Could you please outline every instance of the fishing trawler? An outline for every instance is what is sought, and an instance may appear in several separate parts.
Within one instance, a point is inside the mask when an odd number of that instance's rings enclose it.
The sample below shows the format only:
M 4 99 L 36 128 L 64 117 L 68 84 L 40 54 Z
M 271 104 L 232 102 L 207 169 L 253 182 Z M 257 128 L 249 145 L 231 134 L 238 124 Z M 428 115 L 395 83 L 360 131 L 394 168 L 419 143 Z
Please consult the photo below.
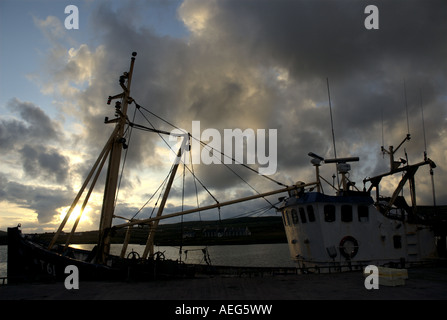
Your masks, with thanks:
M 353 190 L 354 183 L 347 178 L 351 163 L 359 158 L 346 158 L 324 159 L 312 153 L 312 162 L 316 170 L 316 181 L 311 183 L 298 182 L 290 187 L 267 176 L 263 176 L 281 185 L 280 189 L 228 201 L 213 204 L 168 214 L 163 213 L 180 161 L 174 162 L 168 175 L 156 216 L 142 219 L 118 217 L 115 213 L 116 199 L 122 154 L 128 147 L 126 137 L 129 127 L 164 135 L 173 133 L 135 123 L 127 115 L 128 106 L 134 102 L 137 109 L 143 108 L 129 95 L 136 54 L 133 52 L 129 71 L 118 78 L 122 93 L 108 97 L 107 104 L 115 99 L 115 119 L 105 118 L 105 124 L 116 124 L 113 131 L 50 242 L 46 244 L 35 242 L 32 237 L 22 234 L 20 227 L 8 228 L 8 283 L 41 280 L 65 280 L 67 266 L 74 266 L 78 268 L 81 280 L 148 280 L 160 277 L 194 276 L 195 265 L 188 265 L 178 260 L 166 260 L 162 252 L 154 251 L 154 240 L 158 225 L 161 220 L 222 207 L 279 194 L 288 194 L 288 198 L 282 198 L 281 211 L 291 255 L 301 270 L 323 270 L 342 271 L 369 264 L 401 263 L 422 261 L 436 257 L 435 237 L 441 235 L 445 243 L 445 233 L 435 234 L 433 225 L 436 217 L 422 215 L 415 203 L 414 175 L 419 167 L 429 165 L 432 170 L 436 165 L 427 157 L 421 163 L 398 167 L 392 158 L 391 172 L 376 177 L 365 179 L 364 183 L 370 183 L 370 187 L 362 191 Z M 80 250 L 70 246 L 71 241 L 101 172 L 108 159 L 108 164 L 99 229 L 99 240 L 92 251 Z M 323 194 L 319 166 L 323 163 L 337 163 L 338 172 L 342 177 L 340 187 L 334 196 Z M 133 227 L 145 226 L 148 231 L 145 249 L 142 255 L 127 249 Z M 383 177 L 401 172 L 405 174 L 391 198 L 382 198 L 379 193 L 379 183 Z M 64 245 L 58 240 L 75 208 L 79 205 L 81 198 L 85 199 Z M 126 230 L 120 255 L 111 255 L 110 250 L 113 234 L 120 229 Z M 398 194 L 408 179 L 411 187 L 412 207 L 408 206 Z M 185 148 L 183 144 L 176 153 L 179 160 Z M 113 223 L 114 219 L 126 219 L 126 223 Z M 376 201 L 369 195 L 376 188 Z M 396 150 L 389 149 L 391 159 Z M 184 132 L 178 136 L 185 138 Z M 191 139 L 189 133 L 186 138 Z
M 316 182 L 308 184 L 298 182 L 299 189 L 289 193 L 289 197 L 283 201 L 280 209 L 289 245 L 290 255 L 297 263 L 300 270 L 316 272 L 329 272 L 357 270 L 369 265 L 403 267 L 432 262 L 440 256 L 446 256 L 446 239 L 447 221 L 445 213 L 435 206 L 425 207 L 416 205 L 415 173 L 421 166 L 429 166 L 432 177 L 435 163 L 424 154 L 424 160 L 410 166 L 405 159 L 394 161 L 394 154 L 405 141 L 410 140 L 409 133 L 398 148 L 386 150 L 382 147 L 382 152 L 389 154 L 391 167 L 389 172 L 372 177 L 363 179 L 364 189 L 359 191 L 355 186 L 355 182 L 349 180 L 350 163 L 359 161 L 358 157 L 327 159 L 310 152 L 311 162 L 316 172 Z M 327 195 L 323 193 L 319 168 L 323 162 L 327 164 L 335 163 L 337 171 L 341 178 L 338 188 L 326 181 L 337 190 L 335 195 Z M 403 174 L 391 197 L 382 196 L 379 187 L 382 178 L 397 174 Z M 411 205 L 407 204 L 405 198 L 400 195 L 408 180 L 410 189 Z M 375 200 L 370 194 L 375 188 Z
M 114 129 L 89 173 L 51 241 L 46 244 L 39 243 L 29 236 L 22 234 L 19 226 L 8 229 L 8 283 L 39 280 L 62 280 L 67 276 L 65 270 L 68 265 L 77 267 L 81 280 L 148 280 L 161 277 L 193 276 L 195 269 L 195 265 L 187 265 L 180 260 L 167 260 L 162 252 L 155 252 L 154 247 L 155 234 L 160 220 L 208 210 L 246 201 L 295 190 L 297 186 L 285 186 L 281 189 L 224 202 L 217 202 L 212 205 L 204 206 L 169 214 L 163 214 L 174 179 L 184 150 L 184 144 L 175 152 L 177 156 L 165 181 L 163 194 L 155 217 L 145 219 L 125 218 L 115 215 L 116 197 L 120 179 L 122 150 L 128 150 L 128 129 L 139 129 L 162 135 L 176 135 L 172 133 L 132 122 L 127 115 L 128 106 L 135 102 L 136 110 L 144 109 L 129 95 L 136 55 L 135 51 L 132 55 L 129 71 L 119 77 L 119 85 L 123 89 L 122 93 L 108 97 L 107 104 L 115 100 L 115 119 L 105 118 L 105 124 L 116 124 Z M 92 251 L 81 250 L 70 246 L 74 234 L 98 179 L 107 160 L 108 164 L 100 221 L 98 242 Z M 147 241 L 142 255 L 134 251 L 128 252 L 127 248 L 133 227 L 145 226 L 148 231 Z M 111 255 L 110 250 L 113 234 L 120 229 L 126 230 L 120 255 Z M 65 241 L 65 245 L 61 244 L 60 237 L 72 213 L 79 206 L 82 196 L 84 200 L 79 213 Z M 177 137 L 190 139 L 192 135 L 181 133 Z M 114 219 L 124 219 L 128 221 L 120 224 L 113 223 Z

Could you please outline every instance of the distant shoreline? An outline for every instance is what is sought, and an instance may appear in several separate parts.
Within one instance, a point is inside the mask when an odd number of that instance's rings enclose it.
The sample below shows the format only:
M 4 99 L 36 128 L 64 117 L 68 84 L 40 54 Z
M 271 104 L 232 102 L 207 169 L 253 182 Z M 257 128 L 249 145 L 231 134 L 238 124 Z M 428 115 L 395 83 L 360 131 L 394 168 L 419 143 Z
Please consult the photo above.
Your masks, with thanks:
M 250 217 L 221 220 L 222 221 L 199 221 L 159 225 L 155 238 L 155 244 L 159 246 L 163 246 L 167 245 L 171 246 L 220 245 L 237 245 L 256 244 L 279 243 L 287 243 L 287 241 L 281 217 L 277 216 L 269 216 L 265 217 Z M 93 244 L 97 243 L 98 237 L 98 231 L 76 232 L 71 242 L 73 244 Z M 129 243 L 136 244 L 145 244 L 147 239 L 148 231 L 147 227 L 136 227 L 132 230 L 132 234 Z M 55 233 L 42 233 L 34 235 L 36 242 L 49 243 L 53 237 Z M 124 236 L 125 230 L 116 230 L 112 238 L 112 243 L 122 243 Z M 0 245 L 7 245 L 7 232 L 0 231 Z M 60 235 L 57 243 L 65 243 L 68 235 L 64 233 Z M 236 235 L 240 230 L 245 231 L 250 235 Z

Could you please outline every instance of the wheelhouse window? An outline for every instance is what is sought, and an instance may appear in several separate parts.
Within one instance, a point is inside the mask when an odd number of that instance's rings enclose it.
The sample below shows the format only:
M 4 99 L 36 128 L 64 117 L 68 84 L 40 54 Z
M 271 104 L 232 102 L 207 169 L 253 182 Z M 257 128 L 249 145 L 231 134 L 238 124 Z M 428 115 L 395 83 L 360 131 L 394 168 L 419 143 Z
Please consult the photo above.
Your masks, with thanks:
M 352 206 L 350 205 L 342 205 L 341 208 L 341 220 L 344 222 L 352 222 L 353 218 L 352 210 Z
M 364 205 L 359 205 L 358 208 L 358 218 L 359 222 L 368 222 L 369 220 L 369 211 L 368 206 Z
M 292 220 L 293 224 L 298 224 L 299 220 L 298 219 L 298 215 L 296 210 L 294 209 L 291 210 Z
M 325 205 L 324 208 L 324 220 L 327 222 L 334 222 L 335 220 L 335 211 L 336 213 L 335 206 L 333 205 Z
M 302 223 L 306 223 L 307 221 L 306 215 L 305 211 L 303 207 L 301 207 L 299 208 L 300 218 Z
M 394 248 L 398 249 L 402 248 L 402 244 L 401 237 L 400 235 L 394 235 L 393 238 L 393 242 Z
M 307 208 L 307 210 L 309 222 L 314 222 L 315 220 L 315 216 L 314 209 L 312 205 L 308 205 Z

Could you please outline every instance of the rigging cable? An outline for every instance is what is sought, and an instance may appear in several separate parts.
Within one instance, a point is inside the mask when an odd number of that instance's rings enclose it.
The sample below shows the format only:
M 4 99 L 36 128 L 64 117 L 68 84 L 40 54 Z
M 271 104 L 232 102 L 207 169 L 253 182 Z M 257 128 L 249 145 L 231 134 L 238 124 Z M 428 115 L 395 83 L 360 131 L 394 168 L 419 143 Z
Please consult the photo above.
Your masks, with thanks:
M 162 187 L 167 181 L 169 177 L 169 173 L 164 180 L 159 186 L 155 192 L 153 194 L 146 202 L 134 215 L 130 220 L 133 220 L 145 207 L 153 198 Z M 156 204 L 154 205 L 156 206 L 158 202 L 159 199 L 158 199 Z M 152 213 L 153 213 L 152 211 L 151 215 L 152 217 Z
M 154 125 L 151 122 L 142 111 L 143 110 L 152 115 L 176 129 L 181 130 L 180 128 L 171 123 L 152 112 L 146 108 L 140 105 L 134 100 L 133 101 L 136 107 L 143 117 L 149 124 L 152 128 L 172 151 L 175 152 L 172 148 L 167 142 L 161 135 L 160 131 L 155 129 Z M 207 147 L 211 149 L 216 151 L 225 157 L 226 157 L 248 169 L 277 184 L 282 186 L 286 186 L 286 185 L 268 176 L 261 174 L 256 170 L 244 164 L 237 161 L 233 158 L 225 154 L 221 151 L 209 146 L 202 141 L 198 139 L 190 134 L 187 135 L 200 142 L 203 147 Z M 194 182 L 196 187 L 196 193 L 197 195 L 197 190 L 196 179 L 201 185 L 214 200 L 219 204 L 219 202 L 211 193 L 195 174 L 193 170 L 189 169 L 189 167 L 185 165 L 184 168 L 187 168 L 191 173 L 194 178 Z M 259 192 L 237 173 L 227 165 L 228 164 L 223 163 L 228 169 L 246 184 L 254 191 L 259 194 Z M 132 125 L 139 129 L 151 131 L 150 129 L 140 125 L 135 125 L 133 122 Z M 275 208 L 277 207 L 264 197 L 263 198 L 271 207 Z M 219 217 L 219 222 L 221 219 L 221 209 L 219 205 L 218 209 Z
M 155 213 L 155 208 L 156 208 L 160 199 L 161 197 L 162 199 L 162 195 L 165 191 L 164 192 L 160 192 L 159 196 L 156 203 L 155 204 L 149 217 L 150 218 L 152 218 L 154 211 Z M 174 165 L 173 165 L 166 178 L 163 183 L 165 189 L 166 191 L 167 185 L 167 181 L 172 172 L 173 168 L 174 170 Z
M 221 155 L 230 159 L 236 163 L 241 165 L 246 168 L 281 186 L 288 186 L 267 176 L 259 173 L 258 171 L 248 166 L 225 154 L 220 150 L 218 150 L 206 144 L 202 141 L 191 135 L 188 135 L 199 142 L 203 147 L 207 147 L 211 151 L 212 149 L 214 156 L 214 151 L 216 151 L 221 154 Z M 245 183 L 253 190 L 257 193 L 260 194 L 259 192 L 244 179 L 226 164 L 227 163 L 222 162 L 222 164 L 240 179 Z M 144 110 L 177 129 L 182 131 L 182 129 L 163 119 L 147 109 L 139 105 L 134 101 L 138 108 L 138 109 L 142 108 Z M 218 201 L 208 190 L 200 181 L 190 170 L 193 175 L 216 202 L 216 203 L 220 203 Z M 272 207 L 276 208 L 270 201 L 263 197 L 263 199 L 269 203 Z M 221 209 L 222 208 L 218 207 L 219 216 L 219 220 L 221 220 Z M 172 149 L 170 146 L 160 134 L 159 135 L 172 151 Z M 154 129 L 153 125 L 148 121 Z
M 383 110 L 383 106 L 381 109 L 381 116 L 382 132 L 382 149 L 383 150 L 385 149 L 383 149 L 385 144 L 384 143 L 384 127 Z M 383 159 L 384 159 L 385 152 L 383 151 L 382 151 L 382 155 Z
M 268 211 L 272 209 L 272 207 L 270 206 L 265 206 L 246 212 L 242 213 L 231 218 L 249 217 L 254 216 L 261 216 L 268 212 Z M 278 202 L 274 204 L 276 205 L 282 202 L 278 201 Z
M 186 167 L 191 173 L 194 177 L 214 200 L 217 202 L 215 203 L 219 203 L 218 201 L 211 193 L 195 174 L 192 172 L 191 171 L 187 165 Z M 139 109 L 141 108 L 146 111 L 152 114 L 154 114 L 145 108 L 140 106 L 134 101 L 137 106 L 138 109 L 147 122 L 151 125 L 154 130 L 156 130 L 152 123 L 147 118 Z M 157 133 L 159 136 L 169 148 L 172 152 L 176 153 L 169 144 L 157 130 Z M 141 125 L 136 128 L 140 129 Z M 182 130 L 175 126 L 174 127 L 180 130 Z M 167 123 L 169 124 L 173 126 L 173 125 L 168 122 Z M 157 116 L 157 117 L 161 119 L 161 118 Z
M 230 159 L 236 163 L 237 164 L 239 164 L 248 169 L 269 180 L 281 186 L 287 187 L 287 185 L 272 178 L 266 175 L 262 174 L 258 171 L 243 163 L 239 162 L 233 158 L 225 154 L 219 150 L 213 149 L 215 148 L 209 147 L 218 152 L 222 155 Z M 159 119 L 164 122 L 176 129 L 183 131 L 182 129 L 157 115 L 146 108 L 140 105 L 134 100 L 133 101 L 136 105 L 138 109 L 142 109 Z M 202 144 L 203 144 L 203 142 L 195 137 L 191 135 L 190 134 L 191 137 Z
M 251 188 L 253 190 L 258 194 L 260 194 L 260 192 L 259 192 L 243 178 L 237 173 L 232 169 L 231 169 L 229 165 L 228 165 L 223 162 L 224 166 L 228 169 L 235 175 Z M 227 156 L 219 150 L 217 150 L 214 148 L 209 146 L 202 141 L 199 142 L 205 147 L 212 148 L 210 149 L 215 150 L 225 156 Z M 271 202 L 264 197 L 262 197 L 265 201 L 269 203 L 271 206 L 275 208 Z M 219 217 L 220 215 L 220 206 L 219 209 Z M 234 160 L 234 159 L 228 156 L 226 157 L 230 158 Z M 213 156 L 218 157 L 214 155 L 214 151 L 213 154 Z
M 218 204 L 220 202 L 211 193 L 208 189 L 189 168 L 187 165 L 186 168 L 190 171 L 193 176 L 201 185 L 208 194 L 212 197 L 214 201 Z M 145 119 L 152 127 L 155 131 L 156 130 L 152 123 L 149 120 L 141 111 L 140 108 L 156 116 L 157 118 L 162 119 L 145 108 L 141 106 L 140 106 L 134 101 L 137 106 L 137 108 Z M 175 152 L 169 144 L 161 135 L 158 131 L 157 133 L 159 136 L 169 148 L 171 151 L 175 153 Z M 165 122 L 174 127 L 180 130 L 179 128 L 166 121 Z M 138 126 L 138 128 L 142 127 L 143 126 Z
M 151 122 L 146 116 L 140 109 L 142 109 L 152 114 L 154 114 L 145 108 L 137 104 L 135 100 L 133 100 L 137 107 L 136 109 L 138 109 L 140 113 L 143 117 L 149 124 L 152 128 L 159 136 L 169 148 L 171 151 L 175 153 L 175 152 L 169 144 L 163 137 L 158 130 L 156 130 L 154 126 Z M 215 197 L 193 172 L 192 173 L 188 166 L 186 166 L 186 170 L 187 168 L 191 173 L 196 181 L 197 180 L 208 194 L 212 197 L 217 204 L 219 203 L 219 202 Z M 139 126 L 135 126 L 136 129 L 144 130 L 148 130 L 150 129 L 143 126 L 137 125 Z M 164 184 L 167 180 L 169 176 L 172 171 L 172 167 L 168 175 L 165 179 L 163 183 Z M 141 210 L 141 209 L 133 216 L 135 217 Z M 151 218 L 155 208 L 156 207 L 154 207 L 151 216 Z M 173 125 L 166 121 L 164 121 L 171 125 Z M 148 203 L 146 202 L 145 206 Z M 157 116 L 157 118 L 161 118 Z M 162 194 L 160 194 L 159 199 L 161 195 Z

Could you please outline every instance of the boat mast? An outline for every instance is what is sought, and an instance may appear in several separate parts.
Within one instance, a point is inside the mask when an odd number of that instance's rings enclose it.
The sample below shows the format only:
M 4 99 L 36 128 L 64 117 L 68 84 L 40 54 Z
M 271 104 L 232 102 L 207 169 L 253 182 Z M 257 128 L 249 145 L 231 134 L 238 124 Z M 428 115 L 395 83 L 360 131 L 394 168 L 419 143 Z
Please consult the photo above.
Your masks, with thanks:
M 176 160 L 173 166 L 162 200 L 156 216 L 158 218 L 162 216 L 166 203 L 169 194 L 180 162 L 179 160 L 182 155 L 182 148 L 181 146 L 178 152 Z M 149 233 L 144 252 L 142 258 L 145 259 L 154 255 L 154 245 L 155 233 L 158 226 L 160 220 L 155 220 L 150 223 L 150 229 Z M 189 138 L 183 138 L 188 140 Z
M 125 72 L 120 77 L 119 82 L 124 91 L 122 93 L 112 97 L 110 95 L 107 103 L 110 104 L 111 100 L 116 99 L 121 99 L 121 101 L 117 101 L 115 105 L 117 119 L 110 120 L 106 119 L 106 123 L 116 123 L 117 132 L 111 148 L 103 201 L 99 231 L 98 254 L 97 252 L 96 263 L 105 263 L 110 250 L 111 229 L 115 206 L 116 193 L 119 177 L 119 173 L 122 149 L 126 147 L 125 143 L 124 132 L 125 126 L 127 122 L 127 112 L 128 104 L 133 101 L 130 95 L 130 90 L 136 53 L 133 51 L 131 60 L 129 72 Z

